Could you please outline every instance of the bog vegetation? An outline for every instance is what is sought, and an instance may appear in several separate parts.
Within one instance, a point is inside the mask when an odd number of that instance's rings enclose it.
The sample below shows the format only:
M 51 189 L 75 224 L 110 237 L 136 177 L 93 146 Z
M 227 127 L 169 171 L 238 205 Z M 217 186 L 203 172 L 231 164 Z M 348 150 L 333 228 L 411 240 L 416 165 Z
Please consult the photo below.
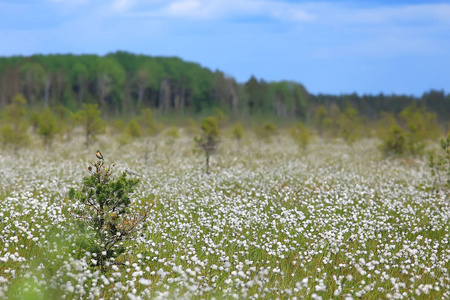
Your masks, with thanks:
M 448 95 L 433 91 L 418 99 L 394 96 L 377 98 L 350 96 L 331 97 L 309 95 L 301 85 L 292 83 L 266 83 L 253 78 L 242 86 L 222 75 L 176 59 L 150 58 L 117 53 L 102 58 L 91 56 L 72 57 L 58 56 L 0 59 L 1 86 L 0 165 L 0 298 L 11 299 L 148 299 L 216 299 L 385 298 L 402 299 L 419 298 L 434 299 L 450 297 L 450 148 Z
M 187 127 L 162 127 L 158 136 L 150 129 L 156 121 L 144 120 L 148 127 L 141 126 L 141 135 L 124 144 L 119 141 L 123 133 L 109 126 L 95 137 L 93 145 L 86 149 L 86 127 L 81 124 L 72 129 L 70 138 L 58 131 L 50 147 L 40 133 L 25 132 L 29 146 L 7 148 L 0 154 L 0 171 L 3 177 L 0 193 L 0 269 L 0 299 L 75 299 L 124 298 L 133 299 L 214 298 L 218 299 L 263 298 L 298 299 L 304 297 L 316 299 L 341 298 L 421 298 L 434 299 L 450 297 L 449 196 L 449 136 L 440 143 L 430 139 L 423 150 L 427 156 L 408 150 L 401 153 L 388 151 L 377 137 L 357 139 L 350 143 L 344 138 L 325 139 L 299 123 L 291 127 L 273 127 L 266 124 L 258 126 L 270 133 L 270 139 L 240 125 L 223 125 L 219 131 L 217 117 L 204 119 L 195 132 Z M 216 144 L 208 166 L 204 166 L 206 152 L 218 136 L 221 144 Z M 408 129 L 402 129 L 405 136 L 403 148 L 409 149 Z M 94 156 L 97 146 L 102 149 L 103 156 Z M 202 152 L 194 151 L 196 145 L 201 147 Z M 323 135 L 333 134 L 324 129 Z

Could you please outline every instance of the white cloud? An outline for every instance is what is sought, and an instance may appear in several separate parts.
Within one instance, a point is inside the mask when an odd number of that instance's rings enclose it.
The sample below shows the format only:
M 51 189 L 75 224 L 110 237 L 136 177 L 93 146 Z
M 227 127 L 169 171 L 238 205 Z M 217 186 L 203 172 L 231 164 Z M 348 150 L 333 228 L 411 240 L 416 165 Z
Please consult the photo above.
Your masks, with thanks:
M 162 18 L 170 18 L 196 20 L 206 20 L 238 18 L 258 17 L 274 19 L 285 21 L 311 21 L 316 17 L 309 13 L 300 5 L 280 1 L 260 0 L 175 0 L 170 2 L 150 1 L 141 1 L 135 5 L 135 9 L 127 11 L 130 14 L 140 16 L 148 16 Z M 142 10 L 141 7 L 148 6 L 149 2 L 154 5 L 148 10 Z M 126 0 L 118 0 L 115 2 L 129 2 Z
M 339 25 L 345 25 L 350 24 L 359 25 L 384 25 L 392 23 L 409 22 L 415 22 L 428 21 L 446 24 L 450 24 L 450 4 L 441 4 L 437 3 L 433 4 L 397 5 L 392 4 L 385 6 L 381 6 L 363 7 L 357 2 L 353 3 L 349 2 L 345 4 L 340 4 L 329 2 L 323 2 L 319 3 L 309 3 L 305 8 L 319 16 L 321 21 L 326 23 L 333 22 Z
M 45 0 L 48 2 L 57 3 L 72 6 L 84 5 L 90 2 L 90 0 Z
M 135 1 L 133 0 L 115 0 L 112 4 L 112 9 L 115 11 L 125 11 L 131 8 L 135 3 Z

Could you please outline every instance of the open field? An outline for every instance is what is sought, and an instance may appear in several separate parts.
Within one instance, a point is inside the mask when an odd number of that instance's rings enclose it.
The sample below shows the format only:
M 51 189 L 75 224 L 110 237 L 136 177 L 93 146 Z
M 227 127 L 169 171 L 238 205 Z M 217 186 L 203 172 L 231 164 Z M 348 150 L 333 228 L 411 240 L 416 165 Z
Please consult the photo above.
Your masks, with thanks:
M 302 299 L 357 299 L 401 298 L 433 299 L 450 298 L 450 255 L 449 236 L 450 198 L 448 193 L 428 189 L 433 183 L 426 159 L 383 159 L 377 148 L 377 141 L 372 139 L 357 141 L 352 148 L 340 141 L 330 142 L 312 141 L 306 154 L 302 153 L 288 136 L 276 137 L 273 143 L 262 143 L 251 139 L 240 143 L 223 138 L 219 152 L 212 156 L 210 176 L 204 174 L 204 156 L 192 152 L 194 144 L 192 138 L 183 136 L 170 142 L 160 138 L 153 142 L 148 165 L 144 164 L 145 143 L 137 141 L 122 147 L 104 137 L 87 152 L 81 140 L 55 145 L 52 151 L 22 149 L 17 157 L 1 152 L 0 160 L 0 298 L 41 299 L 155 298 L 234 299 Z M 72 205 L 66 196 L 71 187 L 79 187 L 97 147 L 102 150 L 107 163 L 117 163 L 117 171 L 126 169 L 139 174 L 142 181 L 133 197 L 135 210 L 155 200 L 150 216 L 135 239 L 127 244 L 129 251 L 121 257 L 122 266 L 113 266 L 104 274 L 89 266 L 89 257 L 76 241 L 78 235 L 68 210 Z

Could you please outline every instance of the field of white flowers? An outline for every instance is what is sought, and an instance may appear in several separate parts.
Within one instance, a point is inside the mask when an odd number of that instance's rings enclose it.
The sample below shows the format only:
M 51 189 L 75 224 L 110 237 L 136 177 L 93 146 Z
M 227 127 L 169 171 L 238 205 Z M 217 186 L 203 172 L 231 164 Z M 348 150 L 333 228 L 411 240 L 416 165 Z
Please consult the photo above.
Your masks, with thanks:
M 351 147 L 341 142 L 313 141 L 305 154 L 287 137 L 278 137 L 270 144 L 251 139 L 240 142 L 223 138 L 220 149 L 212 158 L 210 176 L 204 173 L 204 156 L 192 152 L 194 145 L 192 138 L 186 136 L 170 141 L 159 138 L 153 142 L 148 164 L 144 164 L 145 143 L 138 141 L 122 146 L 103 137 L 86 152 L 81 139 L 55 145 L 52 151 L 22 149 L 17 157 L 2 151 L 0 158 L 0 298 L 39 299 L 149 299 L 303 299 L 380 299 L 437 299 L 450 297 L 450 254 L 449 237 L 450 197 L 445 192 L 428 189 L 433 182 L 425 159 L 383 159 L 374 140 L 359 141 Z M 116 163 L 117 172 L 127 170 L 138 174 L 142 181 L 133 195 L 135 210 L 155 200 L 148 219 L 134 240 L 126 243 L 128 251 L 119 258 L 122 265 L 111 267 L 105 274 L 89 266 L 90 256 L 79 245 L 67 194 L 71 187 L 79 187 L 97 148 L 101 149 L 107 163 Z

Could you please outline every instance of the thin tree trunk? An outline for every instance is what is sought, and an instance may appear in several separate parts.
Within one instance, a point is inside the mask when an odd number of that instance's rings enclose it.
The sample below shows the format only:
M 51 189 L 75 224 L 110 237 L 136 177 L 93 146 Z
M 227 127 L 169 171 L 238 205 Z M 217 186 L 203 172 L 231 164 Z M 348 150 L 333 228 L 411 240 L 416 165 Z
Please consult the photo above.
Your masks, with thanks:
M 139 87 L 138 92 L 137 107 L 138 111 L 142 106 L 142 102 L 144 93 L 145 90 L 144 87 Z
M 78 104 L 79 108 L 81 108 L 83 100 L 84 87 L 83 84 L 81 84 L 79 85 L 78 98 Z
M 48 105 L 49 97 L 50 97 L 50 93 L 51 81 L 52 81 L 51 76 L 50 74 L 46 74 L 44 84 L 44 101 L 43 105 L 45 109 Z

